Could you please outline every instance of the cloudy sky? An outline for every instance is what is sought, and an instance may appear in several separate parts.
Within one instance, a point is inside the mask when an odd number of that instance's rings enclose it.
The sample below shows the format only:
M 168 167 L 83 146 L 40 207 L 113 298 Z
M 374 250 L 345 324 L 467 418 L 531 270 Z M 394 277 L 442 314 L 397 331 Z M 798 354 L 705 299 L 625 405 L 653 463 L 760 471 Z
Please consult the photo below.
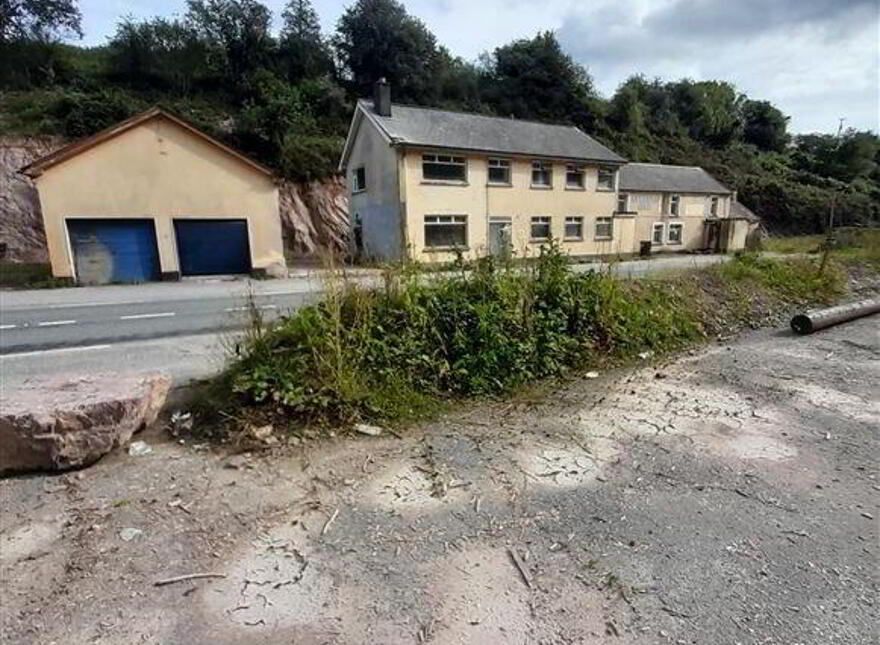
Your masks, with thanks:
M 839 117 L 846 117 L 846 126 L 880 131 L 880 0 L 405 0 L 408 11 L 421 19 L 452 52 L 469 60 L 515 38 L 530 37 L 540 30 L 554 29 L 566 50 L 589 70 L 602 94 L 609 96 L 623 79 L 635 73 L 664 78 L 724 79 L 752 97 L 770 100 L 790 116 L 793 132 L 836 131 Z M 185 10 L 185 0 L 80 0 L 87 44 L 101 44 L 113 33 L 118 17 L 128 14 L 138 17 L 179 14 Z M 347 2 L 339 0 L 313 0 L 326 31 L 332 31 Z M 285 0 L 263 0 L 277 15 Z

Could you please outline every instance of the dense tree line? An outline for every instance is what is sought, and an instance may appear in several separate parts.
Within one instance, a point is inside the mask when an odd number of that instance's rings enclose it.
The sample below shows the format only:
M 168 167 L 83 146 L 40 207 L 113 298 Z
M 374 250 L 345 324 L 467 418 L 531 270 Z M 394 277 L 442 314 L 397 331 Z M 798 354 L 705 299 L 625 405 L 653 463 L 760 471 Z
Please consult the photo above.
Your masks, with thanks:
M 565 53 L 552 31 L 506 44 L 470 63 L 452 55 L 419 20 L 409 14 L 398 0 L 356 0 L 342 15 L 333 34 L 323 34 L 310 0 L 290 0 L 282 11 L 280 32 L 273 34 L 271 11 L 257 0 L 189 0 L 183 16 L 139 21 L 123 17 L 106 46 L 87 48 L 61 44 L 61 38 L 82 35 L 76 0 L 0 0 L 0 124 L 5 130 L 84 136 L 158 102 L 276 167 L 280 173 L 293 178 L 320 178 L 333 172 L 355 99 L 369 95 L 372 82 L 383 76 L 391 83 L 395 101 L 577 125 L 632 160 L 701 165 L 738 190 L 742 201 L 759 213 L 772 228 L 791 231 L 821 231 L 833 195 L 842 221 L 859 225 L 880 220 L 880 140 L 875 133 L 848 130 L 839 134 L 789 135 L 786 116 L 769 102 L 748 98 L 727 82 L 681 80 L 669 83 L 637 76 L 625 80 L 609 100 L 598 95 L 585 68 Z

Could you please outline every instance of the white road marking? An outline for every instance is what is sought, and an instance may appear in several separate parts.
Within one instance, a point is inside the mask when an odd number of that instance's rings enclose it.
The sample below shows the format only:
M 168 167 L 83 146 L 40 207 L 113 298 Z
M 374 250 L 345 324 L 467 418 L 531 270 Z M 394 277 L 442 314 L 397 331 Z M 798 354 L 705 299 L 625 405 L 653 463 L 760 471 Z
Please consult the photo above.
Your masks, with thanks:
M 119 319 L 122 320 L 127 320 L 144 319 L 155 318 L 172 317 L 176 315 L 176 312 L 162 312 L 160 313 L 152 313 L 120 316 Z
M 53 353 L 76 352 L 107 349 L 113 346 L 109 344 L 105 344 L 101 345 L 97 345 L 61 348 L 23 352 L 4 354 L 0 354 L 0 360 L 40 355 Z
M 241 306 L 237 307 L 226 308 L 224 311 L 227 312 L 233 312 L 246 311 L 250 310 L 250 306 Z M 257 309 L 277 309 L 277 305 L 272 304 L 256 306 Z
M 0 330 L 12 329 L 17 327 L 17 325 L 13 324 L 3 324 L 5 325 L 0 325 Z
M 77 321 L 73 320 L 61 320 L 57 321 L 50 321 L 38 322 L 38 326 L 58 326 L 76 324 Z

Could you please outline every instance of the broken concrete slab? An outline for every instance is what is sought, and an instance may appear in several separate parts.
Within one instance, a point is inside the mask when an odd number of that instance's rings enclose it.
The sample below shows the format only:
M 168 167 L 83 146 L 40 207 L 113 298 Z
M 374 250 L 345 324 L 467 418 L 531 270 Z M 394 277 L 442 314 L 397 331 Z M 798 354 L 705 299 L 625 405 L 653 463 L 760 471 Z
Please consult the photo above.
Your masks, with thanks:
M 107 373 L 87 376 L 58 375 L 33 381 L 4 391 L 4 402 L 0 418 L 0 474 L 38 470 L 58 471 L 89 465 L 113 449 L 124 444 L 137 432 L 155 421 L 170 389 L 170 377 L 161 374 L 145 375 Z

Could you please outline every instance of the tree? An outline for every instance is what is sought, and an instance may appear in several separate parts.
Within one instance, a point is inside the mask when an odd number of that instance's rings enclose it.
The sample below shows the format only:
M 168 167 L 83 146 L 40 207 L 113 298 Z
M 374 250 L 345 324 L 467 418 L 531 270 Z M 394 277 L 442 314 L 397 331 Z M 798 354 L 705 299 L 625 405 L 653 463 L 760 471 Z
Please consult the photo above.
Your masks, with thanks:
M 58 36 L 72 34 L 82 38 L 81 16 L 76 0 L 0 0 L 0 42 L 29 39 L 40 40 L 50 40 Z
M 813 134 L 801 135 L 796 138 L 792 157 L 795 167 L 821 176 L 834 178 L 846 182 L 850 182 L 859 177 L 868 177 L 877 172 L 880 150 L 880 138 L 872 132 L 849 129 L 840 138 L 827 134 Z
M 317 14 L 309 0 L 290 0 L 282 13 L 283 25 L 281 32 L 279 46 L 279 56 L 287 77 L 292 82 L 297 82 L 302 79 L 334 74 L 334 66 L 330 50 L 321 33 Z
M 783 152 L 790 139 L 786 131 L 788 119 L 783 113 L 767 101 L 758 101 L 746 99 L 741 104 L 741 116 L 743 124 L 743 140 L 754 145 L 763 150 L 779 152 Z
M 521 39 L 496 49 L 492 56 L 484 59 L 484 99 L 497 113 L 522 118 L 556 122 L 569 122 L 592 131 L 595 116 L 588 106 L 588 100 L 593 94 L 592 82 L 585 69 L 563 52 L 553 32 L 538 33 L 533 39 Z
M 357 0 L 339 19 L 334 45 L 355 94 L 363 97 L 371 94 L 373 82 L 383 77 L 391 84 L 394 97 L 404 102 L 431 103 L 439 95 L 434 80 L 441 62 L 435 38 L 421 21 L 407 14 L 404 6 L 395 0 Z
M 201 38 L 208 50 L 208 59 L 215 72 L 225 80 L 231 88 L 239 92 L 249 83 L 249 76 L 258 70 L 271 65 L 274 42 L 270 33 L 271 14 L 267 8 L 255 0 L 188 0 L 188 10 L 185 18 L 186 22 Z
M 109 46 L 109 73 L 123 83 L 141 89 L 156 89 L 169 90 L 179 94 L 187 94 L 194 86 L 204 79 L 207 73 L 207 49 L 193 28 L 178 20 L 167 20 L 161 17 L 139 23 L 128 18 L 120 22 Z
M 738 105 L 738 97 L 733 86 L 726 82 L 710 81 L 694 82 L 687 79 L 668 85 L 679 120 L 688 130 L 690 136 L 716 147 L 724 147 L 739 136 L 741 129 Z

